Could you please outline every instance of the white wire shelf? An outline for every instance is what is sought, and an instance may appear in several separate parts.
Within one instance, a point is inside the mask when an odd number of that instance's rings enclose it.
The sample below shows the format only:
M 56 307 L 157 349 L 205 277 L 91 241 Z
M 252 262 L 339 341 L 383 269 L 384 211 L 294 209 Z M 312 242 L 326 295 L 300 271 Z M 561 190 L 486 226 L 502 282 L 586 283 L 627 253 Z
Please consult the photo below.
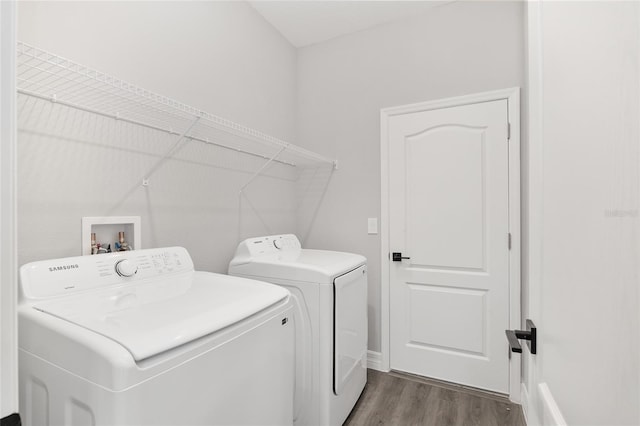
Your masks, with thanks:
M 295 167 L 306 167 L 326 164 L 336 168 L 336 161 L 253 129 L 163 96 L 25 43 L 17 42 L 17 81 L 18 93 L 46 100 L 77 109 L 176 135 L 181 135 L 185 138 Z

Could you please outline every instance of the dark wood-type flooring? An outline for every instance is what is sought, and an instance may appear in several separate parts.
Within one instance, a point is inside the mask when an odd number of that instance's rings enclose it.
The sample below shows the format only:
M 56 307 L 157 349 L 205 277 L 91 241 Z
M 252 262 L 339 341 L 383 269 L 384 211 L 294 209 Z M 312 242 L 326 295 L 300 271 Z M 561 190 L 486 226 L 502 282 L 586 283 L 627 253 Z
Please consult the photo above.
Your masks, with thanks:
M 346 426 L 398 425 L 469 426 L 473 425 L 488 426 L 526 426 L 520 405 L 514 404 L 503 396 L 449 384 L 429 379 L 396 372 L 384 373 L 368 369 L 368 382 L 358 402 L 344 424 Z

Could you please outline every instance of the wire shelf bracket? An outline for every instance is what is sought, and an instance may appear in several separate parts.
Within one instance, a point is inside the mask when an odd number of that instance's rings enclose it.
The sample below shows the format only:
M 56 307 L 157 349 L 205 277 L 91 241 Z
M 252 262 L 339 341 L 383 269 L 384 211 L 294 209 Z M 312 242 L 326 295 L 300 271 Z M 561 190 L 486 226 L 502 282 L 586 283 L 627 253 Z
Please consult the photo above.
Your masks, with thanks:
M 201 117 L 197 117 L 191 124 L 177 139 L 174 143 L 158 161 L 154 164 L 144 176 L 142 180 L 142 186 L 148 186 L 150 177 L 170 158 L 174 155 L 180 145 L 180 144 L 187 136 L 187 135 L 199 121 Z
M 246 183 L 241 187 L 239 191 L 239 195 L 241 195 L 245 188 L 246 189 L 250 184 L 250 183 L 254 181 L 256 177 L 260 175 L 264 169 L 265 170 L 273 161 L 276 161 L 277 157 L 288 148 L 287 147 L 286 145 L 285 147 L 283 147 L 266 162 L 260 169 L 256 171 Z

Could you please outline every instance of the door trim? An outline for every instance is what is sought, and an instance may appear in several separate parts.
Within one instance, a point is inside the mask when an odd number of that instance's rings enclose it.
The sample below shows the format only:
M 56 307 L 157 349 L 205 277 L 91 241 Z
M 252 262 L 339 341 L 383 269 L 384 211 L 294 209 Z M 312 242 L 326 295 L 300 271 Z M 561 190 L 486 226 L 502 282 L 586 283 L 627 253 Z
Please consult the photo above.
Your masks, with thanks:
M 390 315 L 389 220 L 389 172 L 388 155 L 389 151 L 388 128 L 389 119 L 394 116 L 497 100 L 508 100 L 508 117 L 511 127 L 509 145 L 509 228 L 512 245 L 509 255 L 509 294 L 510 308 L 509 329 L 517 329 L 521 328 L 521 259 L 520 188 L 520 87 L 480 93 L 381 109 L 380 115 L 381 135 L 381 217 L 380 224 L 381 248 L 381 366 L 384 371 L 390 371 Z M 509 399 L 519 404 L 521 396 L 521 357 L 516 355 L 510 358 L 509 387 Z M 505 350 L 508 348 L 505 337 Z
M 544 81 L 542 72 L 543 62 L 543 27 L 542 23 L 543 1 L 535 0 L 526 3 L 527 53 L 527 129 L 528 153 L 527 157 L 528 179 L 528 198 L 527 219 L 528 223 L 527 272 L 526 280 L 527 286 L 524 302 L 527 317 L 533 319 L 538 327 L 544 328 L 544 320 L 541 314 L 541 296 L 543 269 L 542 254 L 543 244 L 543 206 L 544 202 L 543 191 L 544 182 L 543 175 L 544 166 L 543 161 L 543 93 Z M 528 424 L 541 424 L 547 411 L 545 397 L 540 392 L 543 381 L 543 369 L 542 358 L 534 356 L 523 350 L 523 364 L 524 368 L 523 387 L 527 392 L 523 394 L 523 405 L 528 406 L 526 418 Z M 540 348 L 542 337 L 538 336 L 538 344 Z
M 0 132 L 0 211 L 0 337 L 0 376 L 2 380 L 0 384 L 0 419 L 18 412 L 18 353 L 17 310 L 18 286 L 17 250 L 17 233 L 16 226 L 17 210 L 16 195 L 17 163 L 16 159 L 17 145 L 16 80 L 16 1 L 0 1 L 0 41 L 2 55 L 0 59 Z

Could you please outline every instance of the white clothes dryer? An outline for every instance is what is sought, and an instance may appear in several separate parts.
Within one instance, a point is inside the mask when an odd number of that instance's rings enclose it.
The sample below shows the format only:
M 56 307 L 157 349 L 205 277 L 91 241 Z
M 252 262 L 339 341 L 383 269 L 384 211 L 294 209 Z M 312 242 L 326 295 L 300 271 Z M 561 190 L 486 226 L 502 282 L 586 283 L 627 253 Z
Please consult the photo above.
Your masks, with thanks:
M 367 345 L 368 330 L 367 317 L 367 281 L 366 258 L 356 254 L 331 251 L 304 249 L 295 235 L 288 234 L 247 239 L 239 244 L 234 258 L 230 263 L 228 274 L 267 281 L 287 288 L 295 301 L 294 317 L 296 340 L 296 375 L 294 425 L 341 425 L 350 413 L 366 385 Z
M 294 377 L 294 329 L 291 322 L 293 307 L 288 291 L 272 284 L 218 274 L 195 271 L 190 256 L 184 248 L 174 247 L 67 258 L 29 263 L 20 269 L 19 353 L 20 412 L 26 425 L 219 425 L 292 424 Z

